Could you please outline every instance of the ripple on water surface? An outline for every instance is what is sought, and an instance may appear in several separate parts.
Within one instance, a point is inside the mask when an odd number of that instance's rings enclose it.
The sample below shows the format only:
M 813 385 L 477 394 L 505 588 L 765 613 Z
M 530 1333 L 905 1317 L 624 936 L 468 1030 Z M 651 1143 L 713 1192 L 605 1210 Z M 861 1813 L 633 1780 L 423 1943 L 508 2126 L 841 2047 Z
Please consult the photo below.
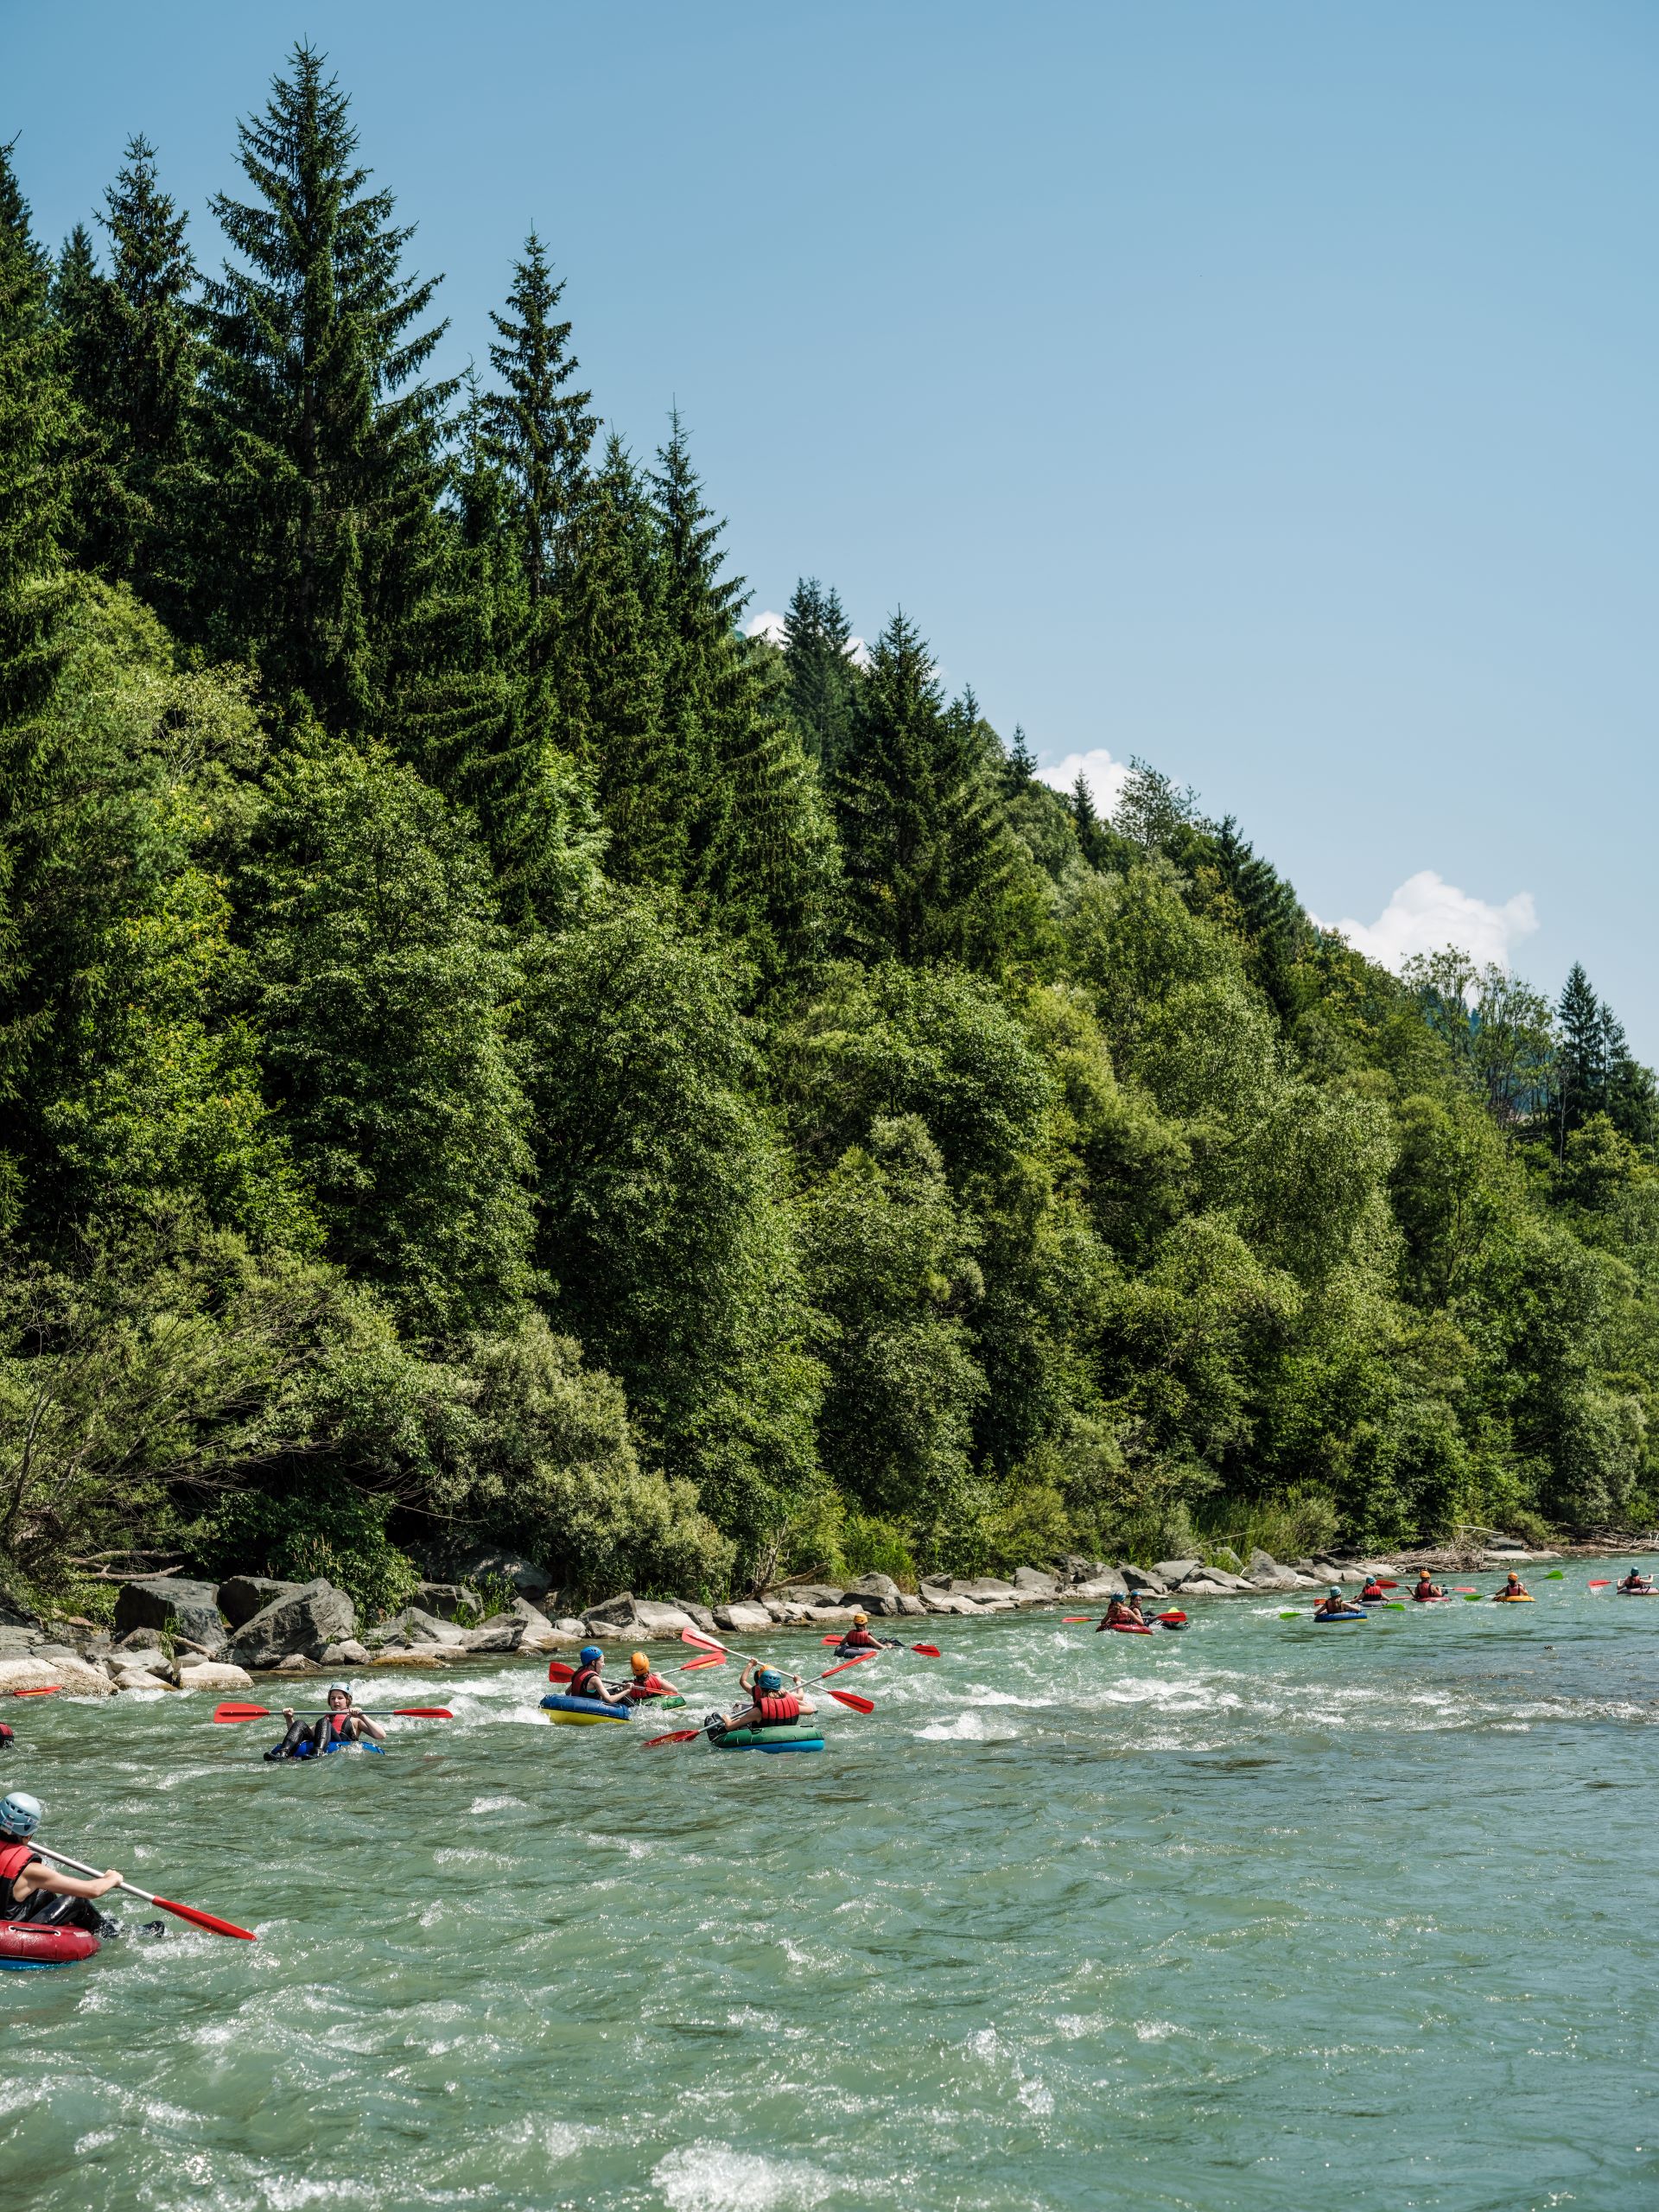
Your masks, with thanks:
M 265 1769 L 264 1731 L 212 1727 L 207 1700 L 162 1698 L 25 1708 L 6 1778 L 48 1801 L 52 1834 L 154 1886 L 259 1929 L 257 1948 L 185 1929 L 109 1947 L 86 1969 L 5 1978 L 10 2061 L 0 2089 L 0 2201 L 42 2212 L 416 2206 L 788 2212 L 793 2208 L 1092 2208 L 1115 2196 L 1190 2212 L 1281 2208 L 1338 2187 L 1348 2206 L 1637 2208 L 1659 2202 L 1651 2083 L 1659 2009 L 1634 1941 L 1659 1858 L 1649 1728 L 1659 1709 L 1659 1611 L 1588 1597 L 1580 1569 L 1522 1613 L 1472 1606 L 1382 1616 L 1338 1637 L 1249 1603 L 1198 1611 L 1184 1637 L 1101 1638 L 1045 1617 L 941 1624 L 942 1661 L 893 1653 L 859 1670 L 874 1718 L 830 1707 L 823 1756 L 773 1759 L 640 1745 L 643 1732 L 550 1730 L 537 1710 L 542 1669 L 527 1662 L 397 1681 L 400 1700 L 450 1704 L 452 1725 L 399 1724 L 388 1757 Z M 779 1637 L 772 1646 L 805 1670 L 817 1645 Z

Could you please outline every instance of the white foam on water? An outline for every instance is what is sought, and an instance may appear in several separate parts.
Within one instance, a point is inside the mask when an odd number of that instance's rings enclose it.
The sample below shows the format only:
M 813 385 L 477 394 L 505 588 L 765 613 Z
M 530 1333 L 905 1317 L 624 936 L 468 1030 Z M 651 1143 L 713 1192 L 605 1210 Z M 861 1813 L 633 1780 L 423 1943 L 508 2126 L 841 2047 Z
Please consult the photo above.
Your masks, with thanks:
M 971 1708 L 959 1713 L 951 1720 L 938 1719 L 914 1732 L 919 1739 L 933 1741 L 955 1740 L 974 1742 L 995 1742 L 1013 1740 L 1020 1732 L 1014 1727 L 986 1721 L 976 1710 Z
M 469 1809 L 468 1818 L 502 1810 L 524 1808 L 526 1802 L 513 1796 L 481 1796 L 474 1800 Z
M 671 2212 L 808 2212 L 825 2201 L 836 2186 L 830 2177 L 804 2163 L 775 2159 L 719 2143 L 699 2142 L 671 2152 L 654 2167 L 652 2177 Z

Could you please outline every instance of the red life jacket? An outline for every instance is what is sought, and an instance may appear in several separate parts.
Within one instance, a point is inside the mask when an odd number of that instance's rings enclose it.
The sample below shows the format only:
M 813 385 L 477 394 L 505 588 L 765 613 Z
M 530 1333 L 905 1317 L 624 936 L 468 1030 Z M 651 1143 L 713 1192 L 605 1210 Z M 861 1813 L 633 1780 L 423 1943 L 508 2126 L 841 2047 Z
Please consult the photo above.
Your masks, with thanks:
M 602 1680 L 601 1667 L 589 1664 L 580 1668 L 571 1680 L 567 1694 L 575 1697 L 598 1700 L 600 1685 Z
M 880 1649 L 879 1640 L 866 1628 L 853 1627 L 842 1638 L 842 1648 L 866 1649 Z
M 770 1694 L 756 1693 L 753 1701 L 760 1718 L 759 1725 L 768 1726 L 792 1723 L 800 1718 L 800 1699 L 791 1693 Z
M 16 1878 L 37 1855 L 32 1847 L 27 1843 L 0 1845 L 0 1918 L 9 1917 L 16 1908 L 13 1896 L 13 1885 Z

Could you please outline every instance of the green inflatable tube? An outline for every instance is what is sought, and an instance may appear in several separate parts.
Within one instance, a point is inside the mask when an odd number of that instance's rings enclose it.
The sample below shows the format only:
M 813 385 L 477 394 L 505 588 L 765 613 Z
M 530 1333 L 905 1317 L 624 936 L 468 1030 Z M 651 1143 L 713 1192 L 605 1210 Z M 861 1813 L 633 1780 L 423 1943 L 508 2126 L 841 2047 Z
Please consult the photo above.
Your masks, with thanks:
M 825 1744 L 815 1722 L 798 1721 L 711 1732 L 709 1740 L 715 1749 L 753 1750 L 767 1752 L 822 1751 Z

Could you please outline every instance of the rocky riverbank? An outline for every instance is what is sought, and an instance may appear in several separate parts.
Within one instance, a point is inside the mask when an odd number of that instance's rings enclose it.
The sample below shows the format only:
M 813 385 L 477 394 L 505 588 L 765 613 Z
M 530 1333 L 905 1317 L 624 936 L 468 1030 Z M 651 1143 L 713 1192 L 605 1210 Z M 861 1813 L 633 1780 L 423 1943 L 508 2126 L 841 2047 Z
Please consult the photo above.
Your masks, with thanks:
M 0 1591 L 0 1694 L 48 1688 L 87 1696 L 165 1688 L 226 1693 L 253 1687 L 255 1676 L 442 1664 L 474 1656 L 552 1652 L 592 1641 L 611 1648 L 678 1640 L 687 1627 L 740 1640 L 779 1627 L 844 1626 L 858 1610 L 889 1622 L 1099 1604 L 1127 1592 L 1180 1602 L 1277 1594 L 1410 1572 L 1418 1560 L 1310 1557 L 1287 1565 L 1258 1550 L 1242 1561 L 1225 1553 L 1140 1566 L 1070 1557 L 1053 1568 L 1020 1567 L 1012 1576 L 929 1580 L 910 1593 L 880 1573 L 847 1582 L 798 1583 L 712 1608 L 691 1601 L 644 1599 L 625 1592 L 578 1612 L 561 1611 L 549 1577 L 532 1562 L 503 1553 L 482 1553 L 458 1566 L 454 1580 L 422 1583 L 408 1605 L 389 1618 L 364 1625 L 349 1595 L 322 1579 L 302 1584 L 238 1574 L 215 1585 L 173 1573 L 135 1578 L 121 1586 L 111 1629 L 71 1617 L 35 1614 Z M 1515 1545 L 1491 1548 L 1478 1563 L 1496 1570 L 1560 1556 Z M 514 1593 L 486 1617 L 482 1589 Z

